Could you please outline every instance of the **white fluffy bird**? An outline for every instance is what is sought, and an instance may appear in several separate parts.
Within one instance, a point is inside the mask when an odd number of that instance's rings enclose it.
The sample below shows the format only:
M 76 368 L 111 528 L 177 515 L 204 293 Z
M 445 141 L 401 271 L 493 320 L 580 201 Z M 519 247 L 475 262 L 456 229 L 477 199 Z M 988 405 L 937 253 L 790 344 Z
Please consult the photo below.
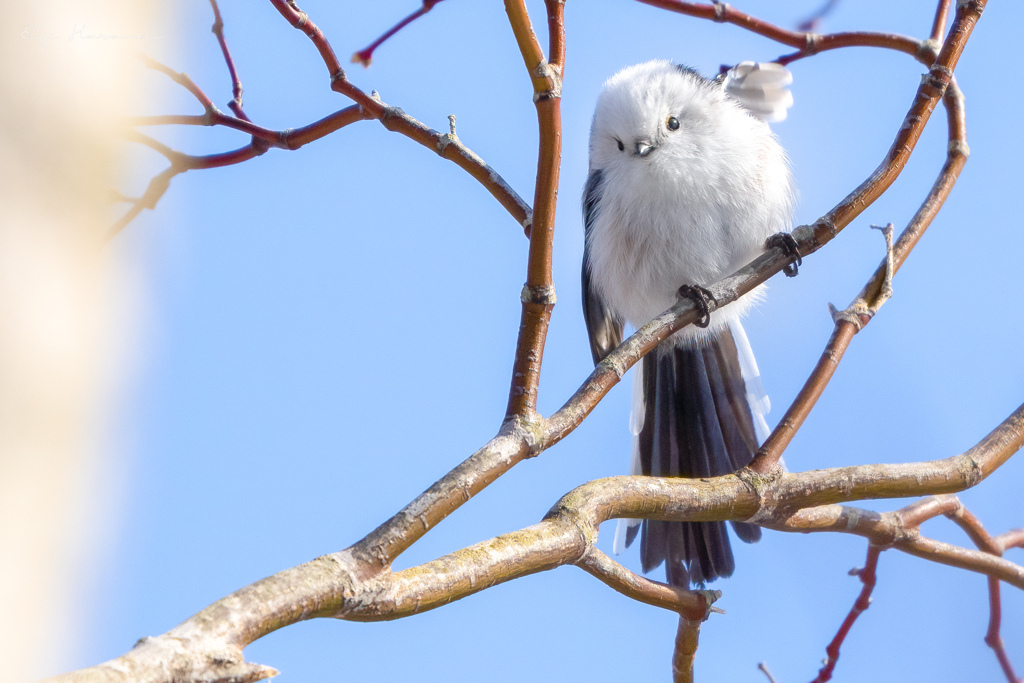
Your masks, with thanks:
M 691 69 L 665 61 L 651 61 L 623 69 L 606 82 L 598 100 L 591 128 L 589 174 L 583 197 L 585 244 L 583 271 L 583 306 L 595 364 L 621 343 L 624 323 L 639 327 L 674 305 L 681 286 L 708 285 L 737 270 L 764 250 L 767 238 L 790 229 L 795 194 L 786 154 L 764 121 L 781 119 L 790 103 L 788 71 L 777 65 L 740 64 L 721 79 L 708 80 Z M 634 437 L 632 473 L 659 476 L 709 477 L 733 472 L 749 463 L 766 428 L 763 416 L 768 406 L 740 320 L 755 298 L 748 295 L 714 312 L 707 327 L 687 327 L 671 336 L 636 366 L 632 429 Z M 644 521 L 640 538 L 644 572 L 665 562 L 668 582 L 685 587 L 732 574 L 734 562 L 724 522 L 683 523 Z M 634 539 L 637 521 L 629 520 L 617 533 L 617 550 Z M 736 533 L 747 542 L 760 538 L 760 528 L 735 523 Z

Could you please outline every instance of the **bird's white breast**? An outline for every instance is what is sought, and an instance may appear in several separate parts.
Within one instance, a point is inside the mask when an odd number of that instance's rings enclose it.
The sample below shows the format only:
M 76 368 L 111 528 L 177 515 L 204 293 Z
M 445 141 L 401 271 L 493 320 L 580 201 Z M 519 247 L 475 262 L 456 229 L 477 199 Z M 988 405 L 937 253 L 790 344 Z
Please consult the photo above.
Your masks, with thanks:
M 772 234 L 789 229 L 793 198 L 790 173 L 784 152 L 764 122 L 758 120 L 726 98 L 712 116 L 686 123 L 675 137 L 668 137 L 646 158 L 629 153 L 596 155 L 592 139 L 591 170 L 602 171 L 599 205 L 590 229 L 588 250 L 592 281 L 606 305 L 637 327 L 674 305 L 678 288 L 684 284 L 709 285 L 746 264 L 763 250 L 765 241 Z M 712 331 L 740 315 L 753 303 L 750 295 L 714 313 Z M 678 333 L 682 338 L 694 338 L 704 331 L 691 326 Z M 598 120 L 595 116 L 595 134 L 601 134 Z

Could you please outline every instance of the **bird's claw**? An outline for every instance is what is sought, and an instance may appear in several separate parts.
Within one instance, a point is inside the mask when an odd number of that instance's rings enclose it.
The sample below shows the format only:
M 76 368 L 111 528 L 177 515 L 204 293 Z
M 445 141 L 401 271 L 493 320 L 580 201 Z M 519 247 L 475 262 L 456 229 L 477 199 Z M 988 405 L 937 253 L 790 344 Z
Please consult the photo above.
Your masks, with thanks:
M 792 258 L 791 262 L 784 266 L 783 271 L 787 277 L 795 277 L 798 273 L 798 268 L 802 263 L 802 259 L 797 241 L 791 234 L 782 232 L 772 235 L 766 242 L 766 248 L 778 247 L 788 256 Z
M 709 303 L 713 301 L 717 303 L 717 300 L 709 290 L 699 285 L 682 285 L 678 290 L 677 295 L 681 298 L 686 298 L 693 302 L 701 314 L 701 318 L 694 323 L 697 327 L 706 328 L 710 325 L 710 310 Z

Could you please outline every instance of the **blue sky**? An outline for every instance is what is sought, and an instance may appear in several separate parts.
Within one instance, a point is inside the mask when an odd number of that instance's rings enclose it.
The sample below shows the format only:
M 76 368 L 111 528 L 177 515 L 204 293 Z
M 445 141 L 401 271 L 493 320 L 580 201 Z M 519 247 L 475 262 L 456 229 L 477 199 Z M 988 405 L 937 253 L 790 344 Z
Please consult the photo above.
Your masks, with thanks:
M 53 671 L 97 663 L 125 652 L 138 637 L 162 633 L 219 597 L 272 573 L 352 544 L 494 435 L 504 414 L 528 244 L 515 221 L 462 170 L 374 122 L 361 122 L 292 153 L 275 150 L 242 165 L 178 176 L 155 212 L 146 213 L 110 246 L 137 265 L 145 313 L 137 328 L 135 378 L 123 397 L 116 428 L 120 486 L 104 551 L 86 600 L 90 613 L 80 647 Z M 830 387 L 785 456 L 791 470 L 941 458 L 969 448 L 1024 401 L 1020 306 L 1022 235 L 1016 197 L 1024 148 L 1018 125 L 1023 93 L 1004 61 L 1023 17 L 1018 3 L 993 1 L 985 13 L 955 73 L 967 98 L 969 161 L 949 201 L 894 283 L 895 296 L 852 345 Z M 433 612 L 386 624 L 309 621 L 270 635 L 246 649 L 248 659 L 279 668 L 282 680 L 667 680 L 676 617 L 620 596 L 578 569 L 567 567 L 497 587 Z M 720 64 L 772 59 L 792 50 L 740 30 L 623 1 L 577 0 L 567 3 L 568 55 L 563 94 L 564 143 L 554 265 L 558 298 L 544 359 L 539 409 L 550 415 L 592 369 L 578 298 L 582 232 L 578 197 L 585 178 L 588 125 L 600 84 L 623 65 L 666 57 L 714 74 Z M 454 112 L 460 137 L 529 201 L 533 193 L 536 134 L 531 88 L 500 3 L 448 0 L 380 49 L 370 70 L 352 65 L 349 79 L 438 130 Z M 701 680 L 764 681 L 756 663 L 766 661 L 780 682 L 813 679 L 827 645 L 861 587 L 846 571 L 862 563 L 867 545 L 855 537 L 766 534 L 761 544 L 737 547 L 737 574 L 717 584 L 726 612 L 703 627 L 696 673 Z M 797 222 L 811 222 L 850 192 L 881 161 L 911 102 L 924 67 L 903 54 L 861 47 L 828 53 L 793 64 L 795 107 L 775 129 L 790 154 L 800 193 Z M 883 553 L 874 602 L 846 642 L 835 681 L 999 680 L 998 665 L 982 641 L 988 618 L 985 579 L 894 552 Z M 805 261 L 799 278 L 772 280 L 768 297 L 745 323 L 773 404 L 773 426 L 812 368 L 832 329 L 826 303 L 846 306 L 883 256 L 883 241 L 871 223 L 905 225 L 932 183 L 945 154 L 945 114 L 937 111 L 902 178 L 827 248 Z M 501 478 L 402 556 L 397 568 L 410 566 L 538 520 L 562 494 L 591 479 L 627 472 L 629 383 L 621 384 L 570 438 Z M 312 45 L 268 4 L 224 0 L 221 7 L 252 120 L 276 129 L 302 126 L 350 103 L 329 90 L 326 71 Z M 193 1 L 143 49 L 196 81 L 225 110 L 231 91 L 206 2 Z M 344 58 L 416 6 L 414 0 L 371 3 L 301 3 Z M 875 30 L 927 36 L 933 3 L 841 2 L 822 30 Z M 1019 456 L 962 498 L 994 534 L 1024 523 L 1019 491 L 1024 465 Z M 164 128 L 153 133 L 180 150 L 204 154 L 242 146 L 246 136 L 226 130 Z M 153 71 L 136 113 L 200 113 L 190 96 Z M 1003 634 L 1019 671 L 1024 667 L 1024 594 L 1005 589 Z M 736 7 L 791 28 L 819 3 L 749 1 Z M 137 194 L 165 162 L 149 151 L 133 150 L 136 166 L 121 190 Z M 969 543 L 948 521 L 926 523 L 924 533 L 960 544 Z M 543 2 L 529 2 L 536 29 L 544 32 Z M 613 524 L 608 524 L 598 544 L 610 552 Z M 882 511 L 901 507 L 898 501 L 862 504 Z M 638 570 L 636 550 L 618 559 Z

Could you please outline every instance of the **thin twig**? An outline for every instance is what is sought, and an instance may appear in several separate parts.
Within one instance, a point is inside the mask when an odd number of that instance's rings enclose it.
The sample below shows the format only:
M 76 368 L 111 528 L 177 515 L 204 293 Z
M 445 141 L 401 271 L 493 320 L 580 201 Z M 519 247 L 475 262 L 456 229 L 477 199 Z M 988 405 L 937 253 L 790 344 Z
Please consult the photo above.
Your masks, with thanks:
M 160 199 L 166 192 L 173 177 L 182 171 L 172 163 L 170 167 L 152 178 L 144 194 L 132 203 L 128 210 L 111 226 L 105 239 L 109 240 L 118 234 L 145 209 L 154 209 Z
M 545 0 L 548 22 L 549 44 L 549 55 L 548 60 L 553 67 L 557 69 L 560 76 L 564 78 L 565 58 L 566 47 L 564 18 L 565 0 Z
M 949 136 L 946 161 L 930 191 L 896 243 L 886 250 L 886 256 L 858 296 L 842 315 L 835 318 L 835 328 L 818 363 L 779 423 L 762 446 L 750 467 L 755 472 L 766 473 L 773 467 L 805 420 L 830 381 L 852 339 L 872 318 L 891 292 L 891 281 L 931 223 L 951 191 L 968 157 L 963 97 L 953 79 L 944 93 L 943 100 L 947 113 Z
M 242 84 L 233 59 L 230 53 L 223 31 L 224 23 L 216 0 L 209 0 L 214 14 L 214 21 L 211 30 L 216 36 L 232 81 L 232 99 L 227 105 L 239 119 L 249 121 L 249 117 L 244 113 L 242 99 L 243 91 Z
M 856 47 L 872 47 L 892 50 L 912 56 L 930 65 L 931 61 L 922 60 L 922 43 L 915 39 L 897 34 L 873 32 L 842 32 L 822 35 L 807 32 L 805 44 L 795 52 L 776 58 L 775 62 L 784 66 L 809 56 L 836 49 Z
M 941 41 L 944 31 L 950 5 L 950 0 L 939 0 L 938 3 L 930 35 L 930 40 L 937 43 Z
M 374 51 L 383 43 L 407 25 L 428 12 L 437 4 L 443 0 L 423 0 L 422 6 L 400 21 L 367 47 L 354 53 L 351 60 L 354 63 L 360 63 L 365 67 L 369 67 L 372 61 Z
M 835 9 L 840 0 L 825 0 L 824 4 L 817 10 L 803 21 L 799 22 L 798 26 L 799 30 L 806 32 L 815 32 L 821 25 L 825 17 Z
M 984 641 L 993 651 L 1009 683 L 1021 683 L 1014 671 L 1001 636 L 1001 596 L 1000 581 L 994 577 L 988 577 L 988 583 L 990 618 Z M 944 513 L 967 533 L 978 548 L 1001 558 L 1007 547 L 1002 543 L 1006 535 L 993 537 L 986 531 L 980 521 L 954 496 L 948 496 L 956 501 L 956 505 L 950 505 L 950 509 Z
M 156 125 L 162 123 L 182 123 L 191 125 L 225 125 L 239 129 L 243 126 L 251 132 L 259 132 L 253 138 L 249 145 L 230 151 L 205 155 L 191 155 L 179 152 L 158 141 L 135 130 L 125 132 L 126 139 L 149 147 L 171 161 L 171 167 L 154 177 L 143 197 L 135 201 L 129 209 L 108 231 L 107 239 L 111 239 L 118 234 L 145 209 L 154 209 L 158 200 L 165 194 L 173 177 L 186 171 L 217 168 L 241 163 L 260 156 L 271 147 L 293 150 L 332 133 L 354 122 L 368 118 L 358 105 L 351 105 L 307 126 L 283 131 L 272 131 L 248 122 L 221 114 L 220 124 L 209 124 L 209 117 L 145 117 L 132 121 L 137 125 Z
M 767 662 L 759 662 L 758 669 L 763 673 L 764 673 L 770 683 L 777 683 L 776 680 L 770 671 L 766 663 Z
M 491 168 L 477 155 L 455 138 L 432 129 L 404 112 L 400 108 L 388 106 L 372 93 L 368 95 L 349 81 L 326 37 L 305 12 L 301 11 L 292 0 L 270 0 L 275 8 L 291 25 L 308 36 L 320 54 L 330 75 L 332 90 L 349 98 L 361 107 L 368 117 L 378 120 L 388 130 L 399 133 L 437 152 L 440 156 L 453 162 L 482 184 L 519 223 L 529 236 L 533 219 L 530 206 Z
M 189 77 L 145 56 L 139 55 L 147 66 L 164 73 L 191 92 L 204 107 L 205 112 L 201 117 L 188 115 L 137 117 L 129 120 L 128 124 L 139 126 L 176 124 L 187 125 L 223 126 L 248 133 L 255 138 L 250 147 L 219 155 L 189 156 L 165 148 L 166 152 L 178 155 L 184 162 L 182 170 L 216 167 L 246 161 L 262 154 L 269 146 L 294 150 L 357 120 L 377 119 L 389 130 L 398 132 L 429 148 L 462 168 L 487 189 L 529 234 L 532 224 L 532 209 L 488 164 L 462 143 L 454 132 L 442 133 L 430 128 L 396 107 L 392 107 L 344 82 L 346 94 L 355 95 L 358 104 L 341 110 L 305 127 L 284 131 L 274 131 L 254 124 L 249 119 L 230 116 L 218 110 L 211 100 Z M 315 24 L 310 30 L 322 54 L 334 54 Z M 115 225 L 110 234 L 116 234 L 145 207 L 141 206 L 127 214 Z M 312 22 L 304 21 L 303 26 Z
M 333 87 L 334 81 L 345 80 L 345 73 L 338 59 L 323 33 L 315 23 L 311 21 L 307 14 L 298 8 L 294 0 L 271 0 L 271 3 L 286 20 L 295 28 L 301 31 L 309 38 L 320 54 L 329 73 Z
M 150 57 L 142 53 L 137 53 L 137 56 L 143 63 L 147 67 L 165 74 L 175 82 L 188 90 L 199 102 L 207 112 L 217 109 L 212 101 L 192 80 L 187 74 L 180 72 L 176 72 L 169 67 Z
M 864 568 L 853 570 L 850 574 L 858 576 L 863 585 L 861 591 L 835 636 L 826 649 L 827 656 L 824 665 L 812 683 L 823 683 L 830 680 L 839 657 L 841 647 L 857 619 L 871 604 L 871 595 L 876 583 L 876 570 L 881 548 L 874 545 L 869 545 Z

